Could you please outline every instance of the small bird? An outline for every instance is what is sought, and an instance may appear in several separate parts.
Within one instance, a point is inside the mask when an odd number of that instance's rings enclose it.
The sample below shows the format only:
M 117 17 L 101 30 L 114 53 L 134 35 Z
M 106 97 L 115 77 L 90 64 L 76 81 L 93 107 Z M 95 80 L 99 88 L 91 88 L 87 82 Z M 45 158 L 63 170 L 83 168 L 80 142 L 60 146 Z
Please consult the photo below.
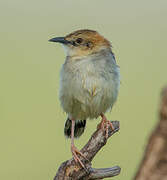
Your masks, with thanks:
M 64 37 L 58 37 L 50 39 L 49 41 L 61 43 L 65 47 L 66 57 L 65 62 L 62 67 L 60 74 L 60 86 L 59 97 L 63 110 L 67 113 L 68 117 L 65 124 L 64 131 L 65 136 L 71 138 L 71 149 L 74 160 L 80 164 L 84 169 L 85 167 L 78 155 L 85 157 L 74 145 L 74 138 L 79 137 L 83 134 L 86 124 L 86 119 L 93 119 L 98 118 L 100 115 L 102 119 L 98 127 L 103 129 L 106 134 L 106 139 L 108 136 L 108 130 L 109 126 L 113 129 L 112 123 L 105 117 L 104 113 L 111 110 L 117 98 L 120 84 L 120 69 L 116 62 L 114 54 L 112 51 L 111 43 L 97 32 L 93 30 L 84 29 L 82 30 L 78 30 L 71 33 Z

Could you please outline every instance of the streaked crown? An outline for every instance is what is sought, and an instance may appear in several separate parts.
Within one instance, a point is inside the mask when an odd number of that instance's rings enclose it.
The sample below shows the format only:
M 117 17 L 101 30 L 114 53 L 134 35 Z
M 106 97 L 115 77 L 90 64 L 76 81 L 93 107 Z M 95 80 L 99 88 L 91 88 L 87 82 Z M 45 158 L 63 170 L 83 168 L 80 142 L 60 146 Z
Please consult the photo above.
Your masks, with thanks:
M 60 37 L 51 39 L 50 41 L 59 42 L 63 44 L 66 50 L 68 56 L 73 56 L 80 57 L 89 55 L 97 52 L 105 48 L 111 48 L 111 45 L 109 41 L 102 36 L 96 31 L 92 30 L 85 29 L 81 30 L 78 30 L 71 33 L 64 37 Z

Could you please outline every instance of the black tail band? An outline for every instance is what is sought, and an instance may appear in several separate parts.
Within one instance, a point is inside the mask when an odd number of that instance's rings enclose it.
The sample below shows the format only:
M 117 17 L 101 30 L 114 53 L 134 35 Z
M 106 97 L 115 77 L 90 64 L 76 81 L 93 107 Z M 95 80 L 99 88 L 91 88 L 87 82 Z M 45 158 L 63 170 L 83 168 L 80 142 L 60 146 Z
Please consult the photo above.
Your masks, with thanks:
M 75 139 L 77 137 L 79 137 L 83 134 L 86 124 L 86 120 L 76 120 L 75 122 L 74 135 Z M 66 121 L 64 129 L 64 133 L 66 137 L 70 138 L 71 136 L 71 131 L 72 121 L 68 118 Z

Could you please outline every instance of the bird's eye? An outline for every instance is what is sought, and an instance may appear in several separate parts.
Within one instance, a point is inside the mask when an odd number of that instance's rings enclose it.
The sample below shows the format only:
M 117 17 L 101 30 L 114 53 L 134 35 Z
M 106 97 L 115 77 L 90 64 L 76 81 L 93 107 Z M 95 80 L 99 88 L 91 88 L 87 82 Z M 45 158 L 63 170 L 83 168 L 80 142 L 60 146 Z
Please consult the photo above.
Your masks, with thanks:
M 82 43 L 83 39 L 81 38 L 79 38 L 75 41 L 79 44 Z

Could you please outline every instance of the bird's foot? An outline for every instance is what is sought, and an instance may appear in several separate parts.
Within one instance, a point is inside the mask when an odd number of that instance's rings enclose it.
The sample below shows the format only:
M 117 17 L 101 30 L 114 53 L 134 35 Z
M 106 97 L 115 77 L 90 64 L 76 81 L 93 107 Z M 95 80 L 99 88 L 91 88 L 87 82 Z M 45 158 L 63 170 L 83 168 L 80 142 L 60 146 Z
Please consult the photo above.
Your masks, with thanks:
M 81 166 L 83 168 L 87 171 L 86 167 L 85 166 L 81 160 L 78 156 L 78 154 L 82 157 L 88 161 L 89 161 L 82 152 L 80 152 L 73 144 L 71 147 L 71 151 L 74 159 L 77 164 L 78 162 Z
M 103 113 L 101 115 L 102 119 L 99 125 L 98 124 L 98 128 L 101 128 L 104 132 L 105 130 L 106 135 L 105 133 L 106 139 L 108 139 L 108 135 L 109 129 L 110 126 L 113 132 L 114 128 L 114 127 L 111 121 L 107 120 L 107 119 Z

